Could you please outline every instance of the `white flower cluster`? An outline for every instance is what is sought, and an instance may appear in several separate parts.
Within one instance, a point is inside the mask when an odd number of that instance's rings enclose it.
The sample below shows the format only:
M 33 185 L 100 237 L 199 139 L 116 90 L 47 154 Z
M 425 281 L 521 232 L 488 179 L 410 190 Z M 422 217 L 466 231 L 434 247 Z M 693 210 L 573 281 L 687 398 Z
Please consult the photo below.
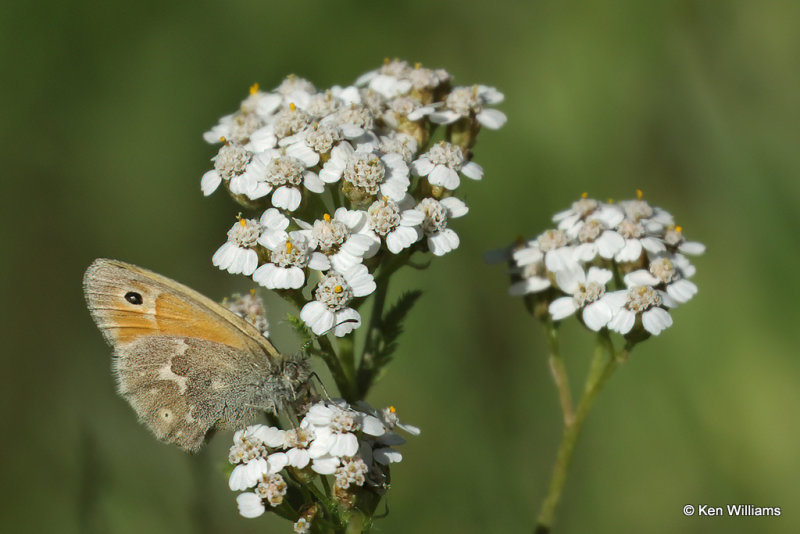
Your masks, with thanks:
M 472 160 L 471 149 L 481 125 L 494 130 L 506 122 L 505 114 L 489 106 L 502 102 L 503 94 L 487 86 L 452 87 L 449 73 L 394 60 L 363 76 L 352 86 L 317 91 L 309 81 L 290 75 L 274 91 L 264 92 L 254 85 L 236 113 L 226 116 L 204 136 L 209 143 L 222 143 L 211 170 L 202 177 L 201 190 L 208 196 L 222 185 L 247 209 L 263 209 L 259 217 L 239 219 L 228 232 L 228 239 L 213 255 L 213 265 L 234 274 L 243 274 L 269 289 L 298 290 L 318 279 L 312 300 L 302 308 L 301 317 L 317 335 L 331 330 L 340 337 L 360 326 L 360 316 L 350 303 L 375 291 L 372 271 L 383 256 L 427 250 L 439 257 L 459 247 L 459 238 L 449 222 L 469 212 L 465 202 L 453 196 L 463 177 L 480 181 L 484 170 Z M 448 125 L 442 135 L 436 136 L 437 125 Z
M 536 238 L 513 248 L 510 255 L 513 281 L 509 291 L 512 295 L 534 295 L 545 302 L 551 318 L 558 321 L 577 313 L 585 326 L 594 331 L 606 328 L 624 335 L 630 333 L 638 323 L 649 334 L 656 335 L 673 324 L 668 309 L 689 301 L 697 292 L 697 286 L 689 280 L 696 271 L 685 255 L 700 255 L 706 250 L 703 244 L 685 240 L 681 226 L 675 226 L 673 215 L 642 200 L 641 191 L 637 191 L 638 199 L 614 203 L 604 203 L 588 198 L 585 194 L 568 209 L 553 216 L 558 228 L 545 231 Z M 609 288 L 611 280 L 621 287 Z
M 251 290 L 251 292 L 245 295 L 235 294 L 230 299 L 226 299 L 223 303 L 229 310 L 241 317 L 254 326 L 266 337 L 269 337 L 269 324 L 266 315 L 266 310 L 263 299 L 256 294 L 255 290 Z
M 418 428 L 400 423 L 392 406 L 379 412 L 362 403 L 353 408 L 343 401 L 321 401 L 311 406 L 297 427 L 289 430 L 262 425 L 254 425 L 234 433 L 234 445 L 230 448 L 229 461 L 235 466 L 228 480 L 231 491 L 243 491 L 237 498 L 240 515 L 250 518 L 257 517 L 266 512 L 266 506 L 276 507 L 282 503 L 287 490 L 287 484 L 281 473 L 284 469 L 290 468 L 333 477 L 336 489 L 344 491 L 367 484 L 373 487 L 382 487 L 386 473 L 386 465 L 402 461 L 402 455 L 391 447 L 404 443 L 404 439 L 393 431 L 398 427 L 413 435 L 421 433 Z

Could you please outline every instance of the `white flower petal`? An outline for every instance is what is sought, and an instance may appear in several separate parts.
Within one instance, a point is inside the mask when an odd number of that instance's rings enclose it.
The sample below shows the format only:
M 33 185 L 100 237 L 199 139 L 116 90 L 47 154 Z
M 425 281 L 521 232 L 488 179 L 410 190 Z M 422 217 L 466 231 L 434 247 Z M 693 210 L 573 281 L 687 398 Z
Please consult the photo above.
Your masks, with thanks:
M 382 448 L 373 450 L 373 456 L 376 462 L 382 465 L 387 465 L 391 463 L 396 463 L 402 461 L 402 454 L 390 448 Z
M 272 204 L 279 208 L 283 208 L 289 211 L 293 211 L 299 207 L 302 199 L 302 195 L 300 191 L 294 187 L 286 186 L 281 186 L 274 191 L 272 195 Z
M 527 247 L 515 251 L 512 253 L 512 257 L 518 266 L 525 266 L 534 263 L 543 259 L 544 255 L 537 247 Z
M 289 463 L 288 457 L 285 453 L 281 452 L 277 452 L 269 455 L 267 462 L 269 466 L 270 473 L 277 473 L 287 466 Z
M 241 493 L 237 498 L 237 504 L 240 515 L 246 518 L 255 518 L 263 515 L 266 509 L 262 499 L 254 493 Z
M 317 301 L 313 301 L 306 304 L 302 309 L 300 315 L 301 319 L 309 326 L 316 335 L 321 335 L 333 328 L 335 319 L 334 314 L 324 305 Z
M 276 208 L 269 208 L 261 215 L 260 221 L 262 225 L 269 229 L 276 230 L 285 230 L 290 223 L 290 220 L 285 216 Z
M 277 138 L 274 132 L 274 128 L 270 125 L 257 130 L 250 135 L 249 144 L 252 151 L 257 153 L 275 147 L 277 142 Z
M 504 125 L 507 121 L 506 115 L 501 111 L 494 109 L 486 109 L 477 114 L 476 118 L 484 127 L 491 129 L 498 129 Z
M 312 470 L 323 475 L 330 475 L 334 474 L 339 465 L 340 461 L 338 457 L 328 456 L 326 457 L 314 458 L 312 465 Z
M 610 259 L 625 246 L 625 240 L 621 235 L 614 231 L 609 230 L 604 232 L 596 241 L 600 255 L 606 259 Z
M 683 279 L 670 284 L 666 288 L 667 294 L 679 303 L 686 303 L 697 294 L 698 290 L 697 286 L 693 282 Z
M 553 301 L 550 305 L 548 310 L 553 319 L 557 321 L 565 318 L 575 313 L 577 309 L 573 297 L 562 297 Z
M 657 254 L 665 251 L 666 248 L 663 242 L 658 239 L 651 237 L 644 237 L 640 240 L 644 249 L 653 254 Z
M 204 196 L 208 196 L 214 192 L 217 189 L 221 182 L 221 177 L 216 170 L 210 170 L 205 173 L 202 177 L 201 182 L 201 189 L 204 195 Z
M 331 266 L 330 260 L 325 254 L 318 252 L 313 252 L 309 261 L 308 266 L 312 269 L 320 271 L 324 271 L 328 270 Z
M 416 160 L 411 163 L 411 169 L 413 173 L 417 176 L 427 176 L 433 170 L 435 166 L 428 157 L 422 156 Z
M 606 326 L 611 319 L 613 315 L 611 308 L 603 301 L 596 301 L 584 307 L 582 317 L 585 325 L 593 331 L 597 331 Z
M 370 415 L 366 415 L 362 421 L 362 431 L 366 434 L 377 437 L 381 436 L 386 433 L 386 429 L 380 419 L 376 417 Z
M 648 271 L 644 269 L 641 269 L 625 275 L 624 282 L 627 287 L 642 286 L 655 286 L 660 284 L 661 280 L 653 275 Z
M 478 164 L 471 161 L 464 164 L 461 169 L 461 173 L 467 177 L 476 180 L 481 180 L 483 176 L 483 168 Z
M 679 245 L 678 249 L 683 253 L 693 255 L 702 255 L 705 251 L 706 247 L 702 243 L 696 242 L 684 242 Z
M 451 218 L 455 218 L 460 217 L 467 214 L 469 210 L 465 203 L 457 197 L 448 197 L 441 200 L 440 202 L 448 211 L 448 216 Z
M 632 328 L 634 326 L 636 317 L 634 313 L 629 310 L 622 308 L 614 316 L 607 325 L 610 330 L 616 331 L 623 335 L 628 333 Z
M 621 262 L 630 262 L 638 260 L 641 255 L 642 249 L 642 245 L 638 239 L 627 239 L 625 245 L 615 256 L 616 261 Z
M 551 286 L 550 281 L 546 278 L 533 276 L 514 283 L 509 288 L 509 294 L 513 296 L 521 296 L 526 294 L 539 292 Z
M 580 268 L 573 258 L 573 251 L 572 247 L 567 246 L 561 248 L 549 251 L 545 255 L 545 265 L 549 271 L 556 273 L 562 270 Z
M 319 178 L 317 174 L 311 171 L 305 171 L 303 175 L 303 184 L 306 189 L 312 192 L 317 193 L 322 193 L 325 187 L 325 183 Z
M 642 325 L 647 331 L 654 335 L 658 335 L 665 329 L 672 325 L 672 317 L 667 311 L 659 307 L 655 307 L 642 313 Z
M 386 245 L 390 252 L 397 254 L 414 243 L 419 239 L 419 234 L 417 230 L 413 228 L 405 226 L 400 226 L 386 236 Z
M 335 325 L 333 332 L 335 336 L 340 337 L 346 335 L 361 325 L 361 318 L 358 312 L 350 308 L 344 308 L 335 314 Z
M 456 189 L 460 184 L 460 179 L 458 173 L 454 170 L 444 165 L 436 165 L 433 170 L 428 176 L 428 179 L 431 185 L 438 185 L 450 190 Z
M 459 245 L 459 239 L 456 233 L 448 228 L 443 231 L 429 236 L 427 241 L 430 251 L 436 256 L 441 256 L 454 250 Z M 451 232 L 452 234 L 448 236 L 447 232 Z M 453 246 L 453 242 L 455 242 L 455 246 Z
M 368 271 L 367 267 L 361 263 L 352 267 L 342 274 L 352 290 L 355 297 L 361 297 L 366 296 L 375 291 L 376 285 L 374 278 Z
M 320 155 L 304 143 L 296 143 L 288 146 L 286 149 L 286 155 L 293 157 L 303 162 L 306 167 L 312 167 L 318 163 L 320 159 Z
M 454 122 L 462 116 L 460 114 L 454 111 L 450 110 L 443 110 L 432 113 L 428 116 L 431 122 L 438 124 L 449 124 Z
M 358 441 L 355 435 L 351 433 L 346 433 L 342 434 L 338 434 L 334 442 L 329 451 L 331 455 L 341 457 L 350 457 L 356 454 L 358 450 Z
M 289 464 L 300 469 L 302 469 L 306 467 L 310 461 L 310 455 L 306 449 L 292 448 L 286 453 Z
M 556 281 L 558 286 L 567 293 L 573 294 L 578 290 L 578 285 L 586 282 L 586 274 L 580 266 L 575 265 L 568 269 L 561 270 L 556 273 Z

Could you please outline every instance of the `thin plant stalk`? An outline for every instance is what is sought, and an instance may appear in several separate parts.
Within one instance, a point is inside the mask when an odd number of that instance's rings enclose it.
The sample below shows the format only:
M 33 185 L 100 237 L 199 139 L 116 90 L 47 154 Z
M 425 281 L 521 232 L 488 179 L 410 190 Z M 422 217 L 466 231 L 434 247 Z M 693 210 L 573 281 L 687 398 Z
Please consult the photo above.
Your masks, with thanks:
M 627 345 L 617 353 L 607 331 L 598 335 L 594 355 L 581 399 L 571 417 L 565 409 L 570 407 L 562 402 L 565 423 L 547 495 L 542 503 L 534 534 L 546 534 L 550 532 L 563 491 L 576 443 L 586 418 L 598 394 L 620 363 L 626 360 L 631 347 Z M 562 391 L 559 381 L 568 384 L 565 370 L 561 361 L 560 371 L 553 373 L 557 387 Z M 557 347 L 557 331 L 551 327 L 548 333 L 555 337 L 555 342 L 551 341 L 551 347 Z M 551 352 L 551 370 L 553 367 L 553 356 Z M 557 356 L 556 361 L 560 361 Z

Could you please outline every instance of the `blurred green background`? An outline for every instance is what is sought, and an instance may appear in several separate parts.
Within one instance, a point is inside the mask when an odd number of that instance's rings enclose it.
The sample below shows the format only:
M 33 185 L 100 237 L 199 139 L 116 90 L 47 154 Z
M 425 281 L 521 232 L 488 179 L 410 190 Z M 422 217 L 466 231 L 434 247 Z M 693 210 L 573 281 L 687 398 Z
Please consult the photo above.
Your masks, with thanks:
M 529 532 L 548 481 L 560 430 L 557 399 L 547 371 L 543 337 L 518 300 L 509 297 L 503 267 L 484 265 L 481 253 L 545 229 L 550 216 L 586 191 L 599 198 L 627 198 L 640 187 L 648 200 L 673 212 L 689 237 L 706 243 L 709 252 L 696 260 L 699 295 L 674 313 L 675 327 L 638 348 L 600 396 L 579 443 L 559 515 L 556 532 L 800 532 L 800 420 L 800 363 L 797 358 L 800 239 L 800 32 L 800 3 L 776 1 L 442 2 L 268 1 L 108 2 L 43 0 L 35 3 L 3 2 L 0 9 L 3 181 L 3 346 L 0 529 L 4 532 L 289 532 L 288 523 L 241 519 L 218 465 L 225 462 L 230 435 L 222 433 L 197 458 L 155 441 L 113 389 L 108 350 L 84 307 L 81 274 L 95 256 L 118 258 L 152 268 L 218 299 L 248 284 L 211 267 L 210 256 L 223 239 L 237 208 L 222 194 L 203 199 L 198 183 L 215 151 L 201 140 L 202 132 L 235 107 L 253 81 L 272 88 L 289 72 L 307 77 L 319 87 L 348 83 L 389 56 L 448 69 L 461 84 L 484 83 L 504 91 L 509 122 L 500 132 L 483 131 L 475 153 L 487 176 L 462 188 L 472 212 L 455 224 L 463 240 L 460 250 L 434 262 L 428 272 L 404 272 L 392 289 L 422 287 L 425 300 L 409 320 L 396 362 L 369 398 L 373 405 L 395 404 L 404 420 L 422 426 L 423 434 L 403 447 L 404 461 L 394 469 L 389 518 L 379 523 L 378 532 Z M 780 518 L 685 518 L 680 510 L 686 504 L 781 506 Z M 571 370 L 581 374 L 588 362 L 587 336 L 573 327 L 574 340 L 566 341 Z

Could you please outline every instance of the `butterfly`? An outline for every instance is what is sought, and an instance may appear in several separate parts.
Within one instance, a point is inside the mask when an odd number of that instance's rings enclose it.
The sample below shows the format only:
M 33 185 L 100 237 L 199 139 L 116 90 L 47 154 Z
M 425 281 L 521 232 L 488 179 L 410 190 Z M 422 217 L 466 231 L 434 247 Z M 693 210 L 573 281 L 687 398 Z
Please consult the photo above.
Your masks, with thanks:
M 112 368 L 120 395 L 128 401 L 142 422 L 162 441 L 174 444 L 191 453 L 200 449 L 210 431 L 220 428 L 236 429 L 244 427 L 264 411 L 276 414 L 279 409 L 298 404 L 307 396 L 311 372 L 305 358 L 284 356 L 251 324 L 214 301 L 175 281 L 140 267 L 117 260 L 96 259 L 84 274 L 83 286 L 88 308 L 95 322 L 114 351 Z

